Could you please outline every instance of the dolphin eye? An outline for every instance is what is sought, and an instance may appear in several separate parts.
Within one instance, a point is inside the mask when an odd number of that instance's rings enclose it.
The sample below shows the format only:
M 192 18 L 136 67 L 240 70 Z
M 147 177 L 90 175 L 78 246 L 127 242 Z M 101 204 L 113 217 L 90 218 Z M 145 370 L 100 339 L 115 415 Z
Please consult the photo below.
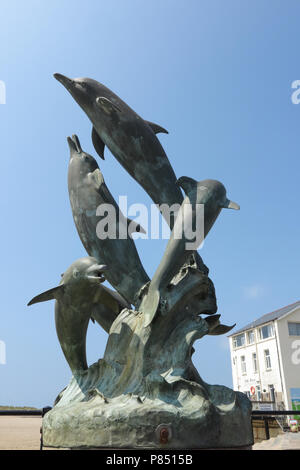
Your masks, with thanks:
M 86 84 L 83 82 L 77 82 L 76 81 L 75 86 L 79 88 L 84 88 L 85 89 L 86 88 Z
M 74 278 L 78 278 L 80 274 L 78 270 L 76 269 L 74 269 L 73 272 L 73 276 Z

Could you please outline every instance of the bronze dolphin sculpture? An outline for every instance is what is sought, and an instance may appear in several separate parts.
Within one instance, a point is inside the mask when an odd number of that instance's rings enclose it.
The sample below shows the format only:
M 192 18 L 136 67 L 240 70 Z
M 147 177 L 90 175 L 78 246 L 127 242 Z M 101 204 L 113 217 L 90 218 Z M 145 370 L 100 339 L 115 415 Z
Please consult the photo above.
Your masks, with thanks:
M 160 291 L 167 286 L 187 260 L 191 252 L 187 247 L 191 240 L 187 235 L 186 229 L 192 227 L 199 230 L 199 227 L 195 227 L 195 222 L 197 214 L 197 205 L 204 205 L 204 220 L 203 235 L 196 242 L 200 245 L 213 225 L 222 208 L 240 209 L 238 205 L 227 199 L 226 194 L 226 190 L 222 183 L 215 180 L 205 180 L 198 182 L 190 177 L 183 177 L 178 180 L 178 184 L 184 189 L 186 196 L 182 204 L 169 240 L 162 259 L 153 277 L 149 287 L 148 293 L 141 305 L 140 309 L 145 315 L 145 326 L 148 326 L 152 321 L 159 307 L 160 301 Z
M 53 76 L 64 86 L 87 115 L 93 124 L 92 139 L 95 148 L 99 156 L 104 159 L 104 150 L 105 144 L 118 161 L 126 170 L 143 188 L 154 202 L 158 205 L 163 216 L 172 230 L 176 216 L 170 209 L 175 205 L 180 206 L 183 201 L 183 196 L 176 182 L 176 176 L 167 156 L 160 142 L 156 136 L 158 132 L 168 133 L 164 128 L 152 122 L 145 120 L 108 88 L 94 79 L 86 78 L 71 79 L 56 72 Z M 198 253 L 193 253 L 198 268 L 207 274 L 208 270 Z
M 179 188 L 176 184 L 176 176 L 165 152 L 156 135 L 159 132 L 168 132 L 158 125 L 145 120 L 141 117 L 114 93 L 102 84 L 90 78 L 82 78 L 72 79 L 57 73 L 53 75 L 70 93 L 89 118 L 93 124 L 92 139 L 95 148 L 100 157 L 104 159 L 104 150 L 105 144 L 118 161 L 126 170 L 144 189 L 157 205 L 165 204 L 169 206 L 182 203 L 183 197 Z M 173 225 L 173 219 L 171 219 L 171 229 Z
M 46 291 L 32 299 L 27 305 L 31 305 L 36 303 L 55 299 L 55 321 L 58 338 L 64 355 L 73 373 L 74 374 L 87 369 L 86 348 L 86 337 L 89 320 L 94 318 L 107 332 L 120 311 L 124 308 L 129 307 L 129 304 L 117 293 L 101 284 L 105 279 L 102 273 L 108 269 L 105 265 L 99 265 L 97 260 L 92 257 L 85 257 L 77 260 L 68 268 L 62 276 L 59 286 Z
M 141 288 L 149 279 L 141 263 L 135 244 L 130 235 L 134 231 L 144 231 L 141 227 L 133 221 L 127 220 L 120 211 L 118 206 L 105 183 L 103 176 L 96 161 L 93 157 L 82 150 L 78 137 L 74 135 L 72 139 L 68 138 L 70 150 L 70 158 L 68 172 L 68 185 L 70 201 L 74 220 L 80 238 L 88 254 L 96 258 L 100 263 L 110 266 L 106 276 L 109 283 L 130 303 L 136 306 L 136 295 Z M 110 229 L 114 232 L 115 238 L 102 236 L 98 230 L 100 218 L 97 214 L 97 209 L 104 205 L 113 211 L 114 216 L 110 222 Z M 124 238 L 119 238 L 120 231 L 124 231 Z

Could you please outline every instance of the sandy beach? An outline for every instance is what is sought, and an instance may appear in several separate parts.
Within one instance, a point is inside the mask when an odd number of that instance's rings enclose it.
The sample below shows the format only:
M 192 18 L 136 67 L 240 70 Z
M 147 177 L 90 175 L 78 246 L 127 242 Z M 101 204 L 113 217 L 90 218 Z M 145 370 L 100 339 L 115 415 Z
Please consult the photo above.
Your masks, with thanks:
M 38 416 L 0 416 L 0 450 L 40 450 L 40 429 L 42 422 L 42 418 Z

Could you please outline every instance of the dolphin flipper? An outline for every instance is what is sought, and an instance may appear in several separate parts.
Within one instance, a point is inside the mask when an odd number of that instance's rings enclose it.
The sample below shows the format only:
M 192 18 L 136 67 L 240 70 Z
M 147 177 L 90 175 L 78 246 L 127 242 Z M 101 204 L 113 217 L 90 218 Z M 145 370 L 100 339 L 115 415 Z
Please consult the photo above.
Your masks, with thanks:
M 101 285 L 101 290 L 99 290 L 99 296 L 98 301 L 105 305 L 106 306 L 116 314 L 118 314 L 122 309 L 127 308 L 131 308 L 131 304 L 124 299 L 122 295 L 117 292 L 107 287 L 108 286 Z
M 56 287 L 46 291 L 36 296 L 32 299 L 31 298 L 30 302 L 26 305 L 29 306 L 33 304 L 46 301 L 51 300 L 57 299 L 57 296 L 62 293 L 63 293 L 64 287 L 63 285 L 60 285 Z
M 100 158 L 104 160 L 104 149 L 105 145 L 101 138 L 99 136 L 94 127 L 93 126 L 92 133 L 92 141 L 95 149 Z
M 98 305 L 95 305 L 92 311 L 91 321 L 93 321 L 93 323 L 97 322 L 108 334 L 109 332 L 112 324 L 117 317 L 118 314 L 116 313 L 105 305 L 100 303 L 96 304 Z
M 108 334 L 112 324 L 117 317 L 121 310 L 125 308 L 131 308 L 131 304 L 124 299 L 119 293 L 101 284 L 101 288 L 94 298 L 94 304 L 92 310 L 91 320 L 94 322 L 96 321 Z
M 101 188 L 101 194 L 106 203 L 111 203 L 113 197 L 105 183 L 103 176 L 99 168 L 98 168 L 93 171 L 93 172 L 89 173 L 89 177 L 93 182 L 95 188 L 98 192 Z

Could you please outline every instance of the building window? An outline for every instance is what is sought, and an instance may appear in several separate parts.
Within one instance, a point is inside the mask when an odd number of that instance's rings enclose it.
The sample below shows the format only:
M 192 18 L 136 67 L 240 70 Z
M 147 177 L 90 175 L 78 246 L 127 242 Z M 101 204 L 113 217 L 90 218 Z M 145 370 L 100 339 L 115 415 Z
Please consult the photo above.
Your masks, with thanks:
M 257 365 L 257 357 L 256 353 L 253 353 L 252 356 L 253 368 L 253 372 L 256 373 L 257 373 L 258 370 Z
M 246 374 L 246 363 L 245 356 L 241 356 L 241 370 L 242 374 Z
M 247 335 L 248 340 L 248 344 L 253 344 L 254 342 L 254 331 L 252 330 L 248 332 Z
M 259 329 L 260 340 L 265 339 L 274 336 L 274 331 L 273 324 L 269 324 L 264 326 L 260 328 Z
M 241 334 L 234 337 L 233 338 L 233 347 L 236 348 L 241 347 L 245 345 L 245 334 Z
M 288 322 L 289 337 L 290 336 L 300 336 L 300 323 L 297 323 L 293 322 L 293 323 Z
M 271 362 L 270 353 L 269 349 L 266 349 L 265 351 L 264 349 L 265 361 L 266 370 L 270 370 L 271 368 Z

